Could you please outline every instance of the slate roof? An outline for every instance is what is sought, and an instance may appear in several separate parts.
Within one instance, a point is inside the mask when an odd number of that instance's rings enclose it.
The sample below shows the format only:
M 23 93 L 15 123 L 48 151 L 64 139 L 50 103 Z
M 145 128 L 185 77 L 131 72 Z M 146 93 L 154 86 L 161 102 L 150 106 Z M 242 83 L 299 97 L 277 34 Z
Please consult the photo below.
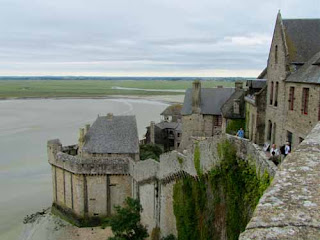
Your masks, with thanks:
M 169 106 L 159 115 L 180 115 L 181 113 L 182 105 L 180 104 L 175 104 L 170 106 Z
M 90 153 L 98 153 L 102 154 L 109 153 L 139 153 L 139 140 L 138 136 L 136 120 L 135 116 L 112 116 L 111 118 L 106 116 L 99 116 L 90 128 L 88 132 L 85 136 L 85 143 L 83 147 L 83 151 Z
M 256 79 L 254 80 L 247 80 L 246 85 L 247 86 L 250 88 L 258 89 L 262 89 L 266 84 L 266 79 Z
M 173 129 L 177 128 L 177 126 L 181 123 L 175 122 L 168 122 L 162 121 L 164 122 L 161 122 L 155 125 L 161 129 L 169 129 L 167 128 Z
M 244 100 L 245 90 L 241 89 L 238 90 L 237 89 L 223 105 L 221 108 L 221 110 L 223 117 L 230 119 L 240 119 L 245 118 L 245 105 Z M 235 114 L 233 110 L 234 110 L 233 106 L 234 102 L 237 98 L 239 100 L 240 110 L 240 114 Z
M 200 113 L 202 114 L 215 115 L 221 115 L 221 109 L 222 105 L 226 102 L 233 93 L 236 90 L 233 88 L 203 88 L 201 89 L 200 98 Z M 183 107 L 181 111 L 182 115 L 191 115 L 192 113 L 192 89 L 187 89 L 185 95 Z
M 315 83 L 320 84 L 320 67 L 317 63 L 319 60 L 320 56 L 320 52 L 319 52 L 313 56 L 309 61 L 302 66 L 295 72 L 289 76 L 286 80 L 286 82 L 291 82 L 310 83 Z
M 265 79 L 267 76 L 267 68 L 266 66 L 262 72 L 261 72 L 257 78 L 258 79 Z
M 283 19 L 282 21 L 283 23 L 287 46 L 288 46 L 290 62 L 293 63 L 302 63 L 306 62 L 315 54 L 320 51 L 320 19 Z

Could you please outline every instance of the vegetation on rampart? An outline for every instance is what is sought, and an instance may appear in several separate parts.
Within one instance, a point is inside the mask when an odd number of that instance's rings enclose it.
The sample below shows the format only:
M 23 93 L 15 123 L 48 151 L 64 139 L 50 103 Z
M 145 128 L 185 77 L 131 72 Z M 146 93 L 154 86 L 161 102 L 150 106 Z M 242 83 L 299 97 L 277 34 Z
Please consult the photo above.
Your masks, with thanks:
M 230 134 L 235 135 L 240 128 L 242 128 L 244 131 L 245 129 L 246 124 L 245 119 L 237 119 L 231 120 L 233 119 L 228 119 L 228 121 L 226 129 L 226 133 Z
M 163 152 L 160 146 L 151 144 L 143 144 L 145 145 L 140 145 L 140 160 L 153 159 L 157 161 L 159 161 L 159 158 L 160 156 Z
M 194 156 L 194 165 L 198 176 L 201 176 L 202 174 L 202 170 L 200 160 L 200 152 L 199 143 L 197 142 L 195 143 Z
M 127 197 L 125 201 L 125 206 L 123 207 L 119 206 L 115 206 L 116 214 L 110 218 L 109 223 L 112 229 L 114 236 L 107 239 L 112 240 L 142 240 L 148 237 L 147 228 L 140 223 L 141 218 L 140 214 L 143 210 L 139 200 Z
M 214 168 L 207 174 L 199 174 L 198 182 L 192 178 L 185 178 L 180 180 L 175 184 L 173 197 L 174 201 L 173 205 L 176 218 L 178 234 L 178 239 L 220 239 L 227 235 L 227 239 L 238 239 L 239 234 L 246 229 L 245 227 L 249 221 L 256 206 L 265 189 L 270 185 L 269 177 L 267 173 L 257 178 L 255 167 L 249 165 L 249 163 L 236 157 L 236 151 L 233 145 L 229 141 L 225 140 L 218 145 L 218 151 L 221 162 L 220 165 Z

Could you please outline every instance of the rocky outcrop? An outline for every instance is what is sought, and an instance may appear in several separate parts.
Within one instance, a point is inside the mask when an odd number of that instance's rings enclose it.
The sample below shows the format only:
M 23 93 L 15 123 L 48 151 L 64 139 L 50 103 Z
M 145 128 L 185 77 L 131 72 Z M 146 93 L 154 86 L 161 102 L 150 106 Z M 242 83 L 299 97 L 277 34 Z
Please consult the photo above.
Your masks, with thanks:
M 95 240 L 106 239 L 111 236 L 112 236 L 112 232 L 110 228 L 101 229 L 101 227 L 87 228 L 79 228 L 72 225 L 58 217 L 52 214 L 50 209 L 37 213 L 31 215 L 25 218 L 24 224 L 25 222 L 24 228 L 20 237 L 19 240 L 66 240 L 64 239 L 73 240 Z

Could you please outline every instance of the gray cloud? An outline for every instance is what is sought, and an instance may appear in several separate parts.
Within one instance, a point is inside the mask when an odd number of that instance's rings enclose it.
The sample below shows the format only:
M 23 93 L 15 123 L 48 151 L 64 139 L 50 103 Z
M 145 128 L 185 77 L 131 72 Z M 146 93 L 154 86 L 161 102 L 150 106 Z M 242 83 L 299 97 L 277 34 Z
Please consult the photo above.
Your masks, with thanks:
M 296 0 L 245 1 L 227 0 L 223 1 L 203 0 L 156 0 L 136 0 L 107 0 L 53 0 L 1 0 L 0 16 L 0 75 L 74 75 L 149 75 L 208 75 L 212 76 L 224 74 L 239 75 L 255 75 L 265 67 L 277 11 L 281 8 L 283 18 L 318 17 L 319 4 L 317 0 L 300 1 Z

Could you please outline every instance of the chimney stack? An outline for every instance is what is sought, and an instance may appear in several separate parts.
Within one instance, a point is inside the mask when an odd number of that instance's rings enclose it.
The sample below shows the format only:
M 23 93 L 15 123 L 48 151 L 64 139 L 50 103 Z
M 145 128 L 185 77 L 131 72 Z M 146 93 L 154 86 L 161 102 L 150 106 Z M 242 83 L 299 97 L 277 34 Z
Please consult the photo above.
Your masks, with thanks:
M 155 144 L 155 122 L 153 121 L 151 121 L 150 126 L 150 142 L 151 144 Z
M 235 88 L 236 90 L 243 89 L 243 82 L 241 81 L 235 81 Z
M 192 113 L 200 113 L 200 109 L 201 95 L 201 84 L 199 80 L 195 80 L 192 85 Z
M 107 119 L 110 120 L 114 119 L 113 118 L 113 113 L 108 113 L 107 115 Z

